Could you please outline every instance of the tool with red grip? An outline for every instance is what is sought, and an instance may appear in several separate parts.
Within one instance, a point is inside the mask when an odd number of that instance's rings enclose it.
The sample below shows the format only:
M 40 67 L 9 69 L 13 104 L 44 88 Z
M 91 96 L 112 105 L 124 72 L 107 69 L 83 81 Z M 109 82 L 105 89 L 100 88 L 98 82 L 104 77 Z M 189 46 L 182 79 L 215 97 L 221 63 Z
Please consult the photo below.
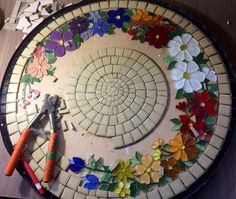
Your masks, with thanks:
M 4 172 L 5 175 L 8 176 L 12 175 L 17 163 L 19 160 L 21 156 L 28 137 L 30 133 L 32 127 L 37 125 L 40 121 L 43 116 L 47 114 L 49 117 L 51 129 L 51 133 L 49 143 L 48 151 L 46 157 L 47 158 L 45 166 L 44 177 L 44 182 L 48 182 L 48 181 L 52 180 L 53 176 L 54 163 L 55 159 L 56 145 L 56 128 L 55 111 L 58 98 L 58 96 L 51 96 L 48 94 L 46 94 L 44 99 L 44 103 L 40 111 L 29 124 L 23 131 L 19 140 L 15 147 L 13 152 L 9 160 Z

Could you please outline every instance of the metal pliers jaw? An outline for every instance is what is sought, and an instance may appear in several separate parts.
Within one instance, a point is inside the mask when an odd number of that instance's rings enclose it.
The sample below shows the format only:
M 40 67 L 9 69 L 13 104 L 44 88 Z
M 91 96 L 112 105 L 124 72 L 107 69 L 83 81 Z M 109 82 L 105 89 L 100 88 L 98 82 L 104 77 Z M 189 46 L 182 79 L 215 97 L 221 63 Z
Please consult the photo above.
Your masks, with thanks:
M 50 138 L 49 142 L 48 151 L 46 157 L 46 161 L 44 173 L 44 179 L 43 177 L 44 182 L 48 182 L 48 181 L 52 180 L 53 176 L 54 163 L 55 159 L 56 145 L 56 126 L 55 111 L 58 98 L 58 96 L 51 96 L 48 94 L 46 94 L 44 99 L 44 103 L 40 111 L 29 124 L 26 128 L 22 131 L 21 136 L 17 144 L 14 149 L 13 153 L 12 153 L 4 172 L 7 176 L 13 175 L 12 174 L 16 165 L 22 154 L 22 152 L 26 143 L 32 127 L 36 125 L 40 122 L 40 120 L 44 115 L 48 114 L 50 122 L 51 130 Z
M 44 102 L 39 113 L 34 117 L 27 127 L 30 128 L 31 128 L 39 123 L 41 119 L 44 115 L 48 115 L 49 117 L 51 129 L 51 131 L 56 132 L 56 124 L 55 115 L 56 105 L 58 100 L 58 96 L 57 95 L 53 96 L 51 96 L 48 94 L 46 94 L 44 100 Z

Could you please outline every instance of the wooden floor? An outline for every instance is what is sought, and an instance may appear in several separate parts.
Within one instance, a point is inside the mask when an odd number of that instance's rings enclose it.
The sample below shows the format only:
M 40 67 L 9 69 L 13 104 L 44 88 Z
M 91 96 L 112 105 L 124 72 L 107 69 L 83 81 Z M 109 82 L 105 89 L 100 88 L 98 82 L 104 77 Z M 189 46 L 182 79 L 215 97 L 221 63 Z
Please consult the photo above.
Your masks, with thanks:
M 228 54 L 229 59 L 234 66 L 236 66 L 236 0 L 165 0 L 182 8 L 196 19 L 205 25 L 216 38 Z M 222 198 L 232 199 L 236 198 L 236 136 L 233 136 L 232 143 L 229 151 L 216 173 L 205 186 L 196 193 L 192 198 L 203 199 L 207 199 L 211 198 L 218 199 L 224 199 Z M 0 196 L 3 196 L 17 198 L 32 198 L 36 199 L 40 197 L 22 178 L 16 171 L 12 177 L 5 177 L 3 174 L 3 170 L 9 157 L 0 137 Z M 12 31 L 0 30 L 0 83 L 5 73 L 4 72 L 11 57 L 17 47 L 21 41 L 22 35 L 21 31 Z M 15 0 L 0 0 L 0 8 L 5 11 L 5 16 L 9 17 L 13 8 Z M 67 3 L 72 2 L 78 2 L 78 0 L 65 0 Z M 230 20 L 230 25 L 227 25 L 227 20 Z

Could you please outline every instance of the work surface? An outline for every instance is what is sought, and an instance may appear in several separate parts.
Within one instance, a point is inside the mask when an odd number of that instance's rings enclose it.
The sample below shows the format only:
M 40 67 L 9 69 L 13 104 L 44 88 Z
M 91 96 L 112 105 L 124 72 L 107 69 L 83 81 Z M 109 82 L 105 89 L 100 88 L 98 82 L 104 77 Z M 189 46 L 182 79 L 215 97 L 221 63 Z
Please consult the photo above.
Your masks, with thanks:
M 236 31 L 236 0 L 173 0 L 168 2 L 170 2 L 184 9 L 196 19 L 206 26 L 225 50 L 228 55 L 229 59 L 234 66 L 236 66 L 236 58 L 235 54 L 236 38 L 235 39 Z M 203 188 L 198 191 L 192 198 L 210 198 L 219 199 L 227 197 L 228 199 L 236 198 L 236 170 L 234 169 L 236 166 L 236 137 L 234 136 L 232 140 L 232 143 L 229 151 L 219 167 L 216 173 Z M 1 154 L 0 163 L 0 196 L 19 198 L 41 198 L 24 180 L 16 171 L 12 177 L 7 177 L 3 176 L 3 170 L 9 157 L 9 156 L 4 146 L 1 137 L 0 140 L 0 150 Z M 11 57 L 21 40 L 23 34 L 19 31 L 12 31 L 0 30 L 0 42 L 1 46 L 0 51 L 0 81 L 1 81 L 8 63 Z M 14 6 L 15 0 L 0 0 L 0 8 L 4 10 L 6 18 L 10 15 Z M 72 1 L 68 0 L 64 2 L 70 3 Z M 78 0 L 74 0 L 73 3 L 78 2 Z

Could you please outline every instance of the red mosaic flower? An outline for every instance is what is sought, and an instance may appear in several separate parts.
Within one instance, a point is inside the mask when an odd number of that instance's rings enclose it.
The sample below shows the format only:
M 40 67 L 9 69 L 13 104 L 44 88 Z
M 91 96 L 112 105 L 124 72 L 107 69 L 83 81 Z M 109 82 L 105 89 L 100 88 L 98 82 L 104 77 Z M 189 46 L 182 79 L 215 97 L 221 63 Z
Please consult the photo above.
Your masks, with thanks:
M 196 122 L 194 122 L 186 115 L 180 115 L 179 118 L 180 120 L 183 124 L 180 129 L 181 134 L 182 133 L 186 133 L 185 134 L 189 132 L 190 128 L 193 127 L 198 131 L 204 128 L 205 126 L 204 122 L 201 120 L 197 119 Z
M 186 108 L 187 104 L 184 100 L 184 102 L 179 102 L 177 106 L 176 104 L 176 108 L 182 111 L 184 111 Z
M 200 140 L 209 142 L 210 141 L 212 136 L 212 132 L 206 127 L 204 127 L 204 128 L 198 131 L 199 135 L 199 138 Z
M 188 99 L 188 103 L 192 105 L 190 109 L 189 110 L 190 116 L 196 115 L 195 116 L 199 119 L 201 120 L 207 115 L 213 116 L 217 115 L 217 110 L 218 100 L 214 99 L 212 99 L 209 95 L 208 91 L 206 89 L 204 92 L 200 93 L 194 92 L 195 99 Z
M 169 40 L 168 37 L 168 33 L 167 29 L 163 26 L 156 26 L 154 27 L 146 33 L 146 37 L 145 40 L 151 45 L 155 46 L 157 48 L 161 48 L 162 46 L 166 46 Z

